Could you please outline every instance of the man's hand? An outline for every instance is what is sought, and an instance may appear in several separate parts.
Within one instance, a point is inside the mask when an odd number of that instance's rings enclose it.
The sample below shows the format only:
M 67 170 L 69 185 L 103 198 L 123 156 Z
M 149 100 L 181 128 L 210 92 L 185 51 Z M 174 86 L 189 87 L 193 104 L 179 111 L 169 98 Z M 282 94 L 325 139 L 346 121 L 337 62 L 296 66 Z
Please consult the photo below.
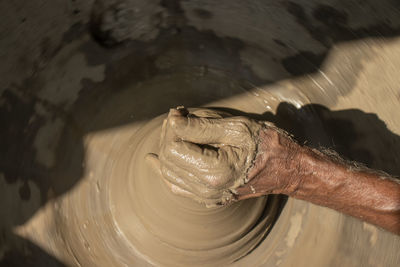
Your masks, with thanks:
M 166 183 L 174 193 L 192 198 L 209 206 L 213 206 L 229 202 L 233 199 L 232 191 L 246 182 L 248 171 L 252 164 L 256 154 L 256 136 L 261 128 L 260 124 L 243 117 L 231 117 L 227 114 L 205 109 L 199 109 L 190 113 L 185 108 L 171 109 L 162 127 L 160 150 L 158 157 L 151 158 L 161 173 Z
M 165 182 L 173 193 L 194 199 L 209 206 L 213 206 L 243 199 L 274 193 L 281 193 L 299 183 L 291 181 L 294 173 L 297 169 L 293 167 L 299 146 L 289 138 L 287 134 L 269 124 L 255 121 L 245 117 L 233 117 L 228 114 L 207 109 L 198 109 L 190 113 L 184 108 L 171 109 L 163 124 L 161 136 L 161 146 L 159 155 L 149 155 L 148 158 L 161 173 Z M 269 177 L 269 179 L 260 179 L 260 175 Z
M 306 200 L 318 205 L 328 207 L 377 225 L 400 235 L 400 184 L 398 180 L 381 172 L 377 172 L 344 160 L 332 152 L 328 153 L 297 144 L 288 134 L 268 123 L 255 121 L 244 117 L 233 117 L 228 114 L 202 109 L 194 111 L 190 114 L 185 108 L 171 109 L 163 125 L 159 155 L 149 154 L 148 158 L 162 175 L 165 182 L 174 193 L 194 199 L 209 206 L 217 205 L 268 194 L 285 194 L 295 198 Z

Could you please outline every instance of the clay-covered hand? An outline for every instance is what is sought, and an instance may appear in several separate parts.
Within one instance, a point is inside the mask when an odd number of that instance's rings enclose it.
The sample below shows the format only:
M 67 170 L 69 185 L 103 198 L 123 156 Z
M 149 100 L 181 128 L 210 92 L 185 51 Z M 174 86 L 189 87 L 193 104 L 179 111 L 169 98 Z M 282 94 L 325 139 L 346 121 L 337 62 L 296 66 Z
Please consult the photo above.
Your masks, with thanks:
M 190 112 L 182 107 L 177 109 L 171 109 L 163 124 L 161 136 L 161 146 L 159 155 L 150 155 L 148 158 L 161 173 L 165 182 L 174 193 L 194 199 L 209 206 L 224 204 L 237 200 L 268 193 L 275 193 L 286 186 L 277 172 L 277 168 L 271 168 L 272 179 L 268 181 L 261 180 L 256 184 L 251 181 L 265 169 L 265 164 L 272 160 L 271 164 L 281 164 L 274 161 L 274 153 L 282 153 L 279 149 L 279 132 L 265 123 L 258 122 L 246 117 L 233 117 L 228 114 L 207 109 L 198 109 Z M 260 134 L 265 138 L 269 138 L 271 142 L 276 142 L 275 146 L 260 144 Z

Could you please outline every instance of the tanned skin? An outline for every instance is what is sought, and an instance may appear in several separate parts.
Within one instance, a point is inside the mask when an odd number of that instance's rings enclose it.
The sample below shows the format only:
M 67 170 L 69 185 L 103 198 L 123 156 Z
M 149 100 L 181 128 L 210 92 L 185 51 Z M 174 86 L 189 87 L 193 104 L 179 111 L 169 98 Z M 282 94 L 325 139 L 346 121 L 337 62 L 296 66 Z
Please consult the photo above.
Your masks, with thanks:
M 378 226 L 396 234 L 400 234 L 400 182 L 386 174 L 355 165 L 340 159 L 338 156 L 312 149 L 306 146 L 302 146 L 293 141 L 288 135 L 276 128 L 268 128 L 261 130 L 259 138 L 259 153 L 254 166 L 249 173 L 250 182 L 236 190 L 236 199 L 240 200 L 267 194 L 284 194 L 294 198 L 301 199 L 322 206 L 328 207 Z

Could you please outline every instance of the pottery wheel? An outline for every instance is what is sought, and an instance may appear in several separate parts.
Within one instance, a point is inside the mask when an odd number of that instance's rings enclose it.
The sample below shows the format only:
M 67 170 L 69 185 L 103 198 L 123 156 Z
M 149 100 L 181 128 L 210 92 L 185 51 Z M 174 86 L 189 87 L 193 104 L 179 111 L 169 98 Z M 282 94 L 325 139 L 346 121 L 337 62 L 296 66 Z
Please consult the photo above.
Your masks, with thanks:
M 163 114 L 155 118 L 103 133 L 90 135 L 85 140 L 87 156 L 84 166 L 88 169 L 87 184 L 69 197 L 58 211 L 61 217 L 68 214 L 67 228 L 72 217 L 78 230 L 78 236 L 73 233 L 63 234 L 68 247 L 74 248 L 74 253 L 81 261 L 88 252 L 93 258 L 104 257 L 109 260 L 121 259 L 125 262 L 144 260 L 150 263 L 172 266 L 205 265 L 224 265 L 232 263 L 244 257 L 264 240 L 276 218 L 280 202 L 277 196 L 262 197 L 239 202 L 228 206 L 209 208 L 192 200 L 180 197 L 171 193 L 158 174 L 145 161 L 145 154 L 150 153 L 158 153 L 162 121 L 167 115 Z M 161 78 L 165 90 L 176 90 L 168 86 L 168 81 L 176 81 L 180 74 L 173 78 Z M 227 79 L 216 72 L 209 77 Z M 114 101 L 124 101 L 120 105 L 128 102 L 120 97 Z M 244 88 L 238 88 L 249 95 Z M 152 83 L 143 85 L 152 87 Z
M 355 0 L 297 1 L 184 1 L 124 0 L 68 1 L 17 0 L 2 2 L 0 24 L 1 42 L 0 116 L 2 127 L 0 134 L 0 266 L 5 259 L 5 265 L 64 266 L 251 266 L 307 267 L 312 266 L 399 266 L 400 237 L 369 224 L 329 209 L 281 196 L 271 196 L 248 200 L 224 207 L 208 209 L 194 201 L 173 195 L 143 160 L 148 152 L 157 153 L 160 123 L 168 110 L 178 106 L 216 108 L 235 114 L 271 121 L 291 133 L 302 143 L 318 148 L 322 146 L 335 150 L 344 157 L 395 175 L 400 176 L 400 98 L 399 94 L 400 74 L 400 8 L 391 0 L 360 2 Z
M 107 266 L 153 265 L 174 266 L 268 265 L 285 260 L 286 264 L 296 263 L 303 253 L 314 252 L 313 260 L 317 265 L 331 262 L 340 243 L 343 215 L 334 211 L 291 199 L 284 201 L 276 195 L 247 200 L 224 207 L 210 209 L 189 199 L 173 195 L 166 187 L 157 173 L 146 164 L 144 156 L 148 153 L 158 153 L 160 128 L 168 107 L 180 105 L 195 107 L 202 102 L 209 102 L 206 106 L 227 109 L 231 112 L 239 111 L 254 116 L 276 109 L 283 98 L 290 96 L 291 102 L 300 105 L 308 100 L 300 93 L 284 86 L 267 92 L 242 80 L 235 80 L 231 74 L 210 68 L 205 75 L 202 68 L 186 68 L 166 75 L 159 75 L 147 82 L 122 88 L 119 92 L 104 98 L 100 109 L 96 109 L 91 116 L 81 117 L 64 132 L 61 148 L 64 165 L 55 173 L 60 179 L 74 174 L 77 167 L 83 170 L 83 178 L 73 189 L 53 204 L 52 212 L 45 215 L 51 226 L 41 223 L 46 234 L 54 233 L 58 256 L 71 265 L 94 266 L 100 264 Z M 316 127 L 303 129 L 305 136 L 311 139 L 327 137 L 325 131 Z M 84 160 L 81 167 L 76 165 L 76 160 L 82 156 L 82 150 L 76 144 L 78 132 L 90 132 L 83 137 Z M 318 118 L 310 111 L 301 115 L 308 120 L 316 120 L 312 125 L 318 125 Z M 314 246 L 312 241 L 322 236 L 330 241 Z M 95 131 L 90 130 L 113 124 L 105 130 Z M 134 120 L 140 115 L 143 120 Z

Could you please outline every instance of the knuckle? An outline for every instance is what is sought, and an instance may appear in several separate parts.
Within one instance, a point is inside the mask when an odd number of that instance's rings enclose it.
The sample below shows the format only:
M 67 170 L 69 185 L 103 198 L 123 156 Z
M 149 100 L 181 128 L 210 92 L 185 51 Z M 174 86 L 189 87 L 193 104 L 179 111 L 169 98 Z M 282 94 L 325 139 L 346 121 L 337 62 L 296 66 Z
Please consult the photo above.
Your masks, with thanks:
M 239 131 L 246 134 L 249 133 L 249 124 L 247 119 L 242 119 L 244 120 L 239 120 L 234 123 L 234 127 Z

